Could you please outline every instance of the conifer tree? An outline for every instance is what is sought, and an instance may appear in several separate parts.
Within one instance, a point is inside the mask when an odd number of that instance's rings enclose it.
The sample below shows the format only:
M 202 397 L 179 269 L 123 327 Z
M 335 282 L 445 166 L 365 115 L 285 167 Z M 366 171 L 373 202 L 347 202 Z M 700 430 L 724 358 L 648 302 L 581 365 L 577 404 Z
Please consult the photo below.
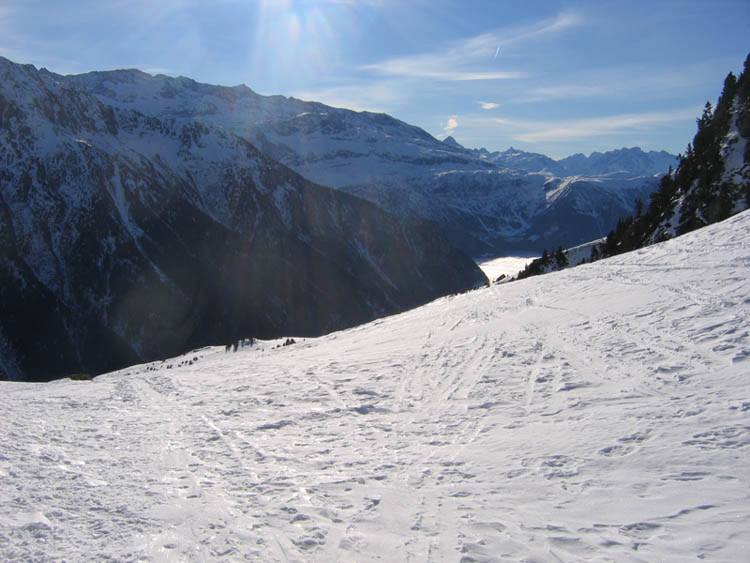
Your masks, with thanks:
M 566 255 L 563 250 L 562 246 L 559 246 L 555 254 L 555 259 L 557 268 L 561 269 L 566 267 L 568 264 L 568 259 Z

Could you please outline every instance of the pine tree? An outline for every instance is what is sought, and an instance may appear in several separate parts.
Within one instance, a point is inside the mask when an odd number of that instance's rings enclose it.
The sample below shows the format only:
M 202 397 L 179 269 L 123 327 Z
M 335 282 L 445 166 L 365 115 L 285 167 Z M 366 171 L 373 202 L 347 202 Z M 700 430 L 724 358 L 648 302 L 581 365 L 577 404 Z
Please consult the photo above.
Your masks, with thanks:
M 541 259 L 541 263 L 543 266 L 547 266 L 549 264 L 550 260 L 550 256 L 548 250 L 545 248 L 542 253 Z
M 566 255 L 563 250 L 562 246 L 559 246 L 555 254 L 555 259 L 557 268 L 560 269 L 565 268 L 568 264 L 568 259 Z
M 590 262 L 593 262 L 599 260 L 600 256 L 598 245 L 594 244 L 591 248 Z

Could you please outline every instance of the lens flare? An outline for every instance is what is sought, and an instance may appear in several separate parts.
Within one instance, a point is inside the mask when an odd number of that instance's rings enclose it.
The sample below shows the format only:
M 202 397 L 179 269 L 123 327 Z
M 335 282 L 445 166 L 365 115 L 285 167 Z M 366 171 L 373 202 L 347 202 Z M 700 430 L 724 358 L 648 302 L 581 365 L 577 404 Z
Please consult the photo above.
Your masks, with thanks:
M 278 85 L 287 84 L 290 76 L 298 77 L 301 83 L 311 78 L 320 79 L 332 74 L 344 62 L 347 45 L 358 35 L 358 15 L 361 11 L 354 3 L 342 2 L 299 0 L 262 0 L 258 5 L 256 29 L 250 31 L 251 37 L 249 42 L 251 74 L 262 82 L 259 86 L 263 89 L 275 89 Z

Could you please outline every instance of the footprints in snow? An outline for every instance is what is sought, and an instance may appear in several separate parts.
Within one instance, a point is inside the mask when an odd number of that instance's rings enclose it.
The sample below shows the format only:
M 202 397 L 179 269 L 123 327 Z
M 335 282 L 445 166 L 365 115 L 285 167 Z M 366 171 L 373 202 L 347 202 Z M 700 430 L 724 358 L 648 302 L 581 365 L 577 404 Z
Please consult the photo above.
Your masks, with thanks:
M 641 432 L 637 432 L 618 439 L 618 444 L 611 445 L 603 448 L 598 452 L 601 456 L 612 457 L 624 456 L 633 452 L 638 447 L 648 440 L 651 434 L 651 430 L 646 430 Z

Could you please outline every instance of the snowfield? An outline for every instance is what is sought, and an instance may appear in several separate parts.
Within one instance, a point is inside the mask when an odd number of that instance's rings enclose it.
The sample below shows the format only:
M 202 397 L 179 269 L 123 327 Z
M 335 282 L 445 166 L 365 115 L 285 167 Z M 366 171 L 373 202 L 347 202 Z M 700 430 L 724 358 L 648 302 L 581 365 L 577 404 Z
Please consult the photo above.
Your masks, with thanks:
M 538 254 L 530 251 L 516 255 L 487 259 L 480 258 L 475 260 L 491 283 L 503 275 L 507 277 L 514 276 L 526 266 L 530 262 L 539 257 Z
M 280 342 L 261 342 L 226 353 L 223 345 L 98 377 L 92 382 L 59 381 L 48 384 L 0 383 L 0 559 L 7 561 L 370 561 L 626 561 L 747 560 L 750 538 L 750 212 L 656 246 L 589 265 L 439 300 L 413 311 L 346 331 L 281 347 Z

